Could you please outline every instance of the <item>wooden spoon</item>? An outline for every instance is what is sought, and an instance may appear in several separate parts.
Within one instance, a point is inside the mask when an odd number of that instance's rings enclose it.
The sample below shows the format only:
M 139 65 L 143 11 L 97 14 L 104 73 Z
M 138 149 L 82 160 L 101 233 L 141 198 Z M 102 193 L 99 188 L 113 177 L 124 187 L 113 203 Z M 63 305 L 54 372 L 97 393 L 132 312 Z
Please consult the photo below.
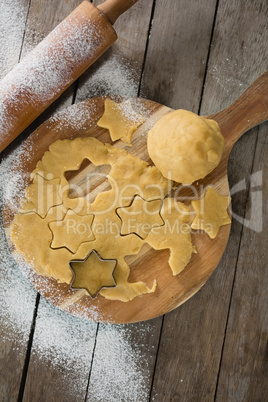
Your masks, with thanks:
M 130 281 L 144 281 L 150 286 L 155 278 L 158 284 L 156 292 L 138 297 L 127 303 L 107 300 L 100 295 L 93 301 L 82 291 L 72 291 L 68 284 L 58 284 L 54 279 L 42 277 L 31 273 L 30 279 L 34 287 L 44 296 L 57 306 L 73 314 L 93 319 L 102 322 L 125 323 L 147 320 L 166 313 L 179 306 L 196 293 L 208 279 L 217 266 L 225 249 L 230 234 L 230 225 L 222 226 L 215 240 L 210 239 L 206 233 L 195 232 L 192 236 L 192 240 L 199 253 L 194 254 L 189 264 L 179 275 L 173 277 L 168 262 L 169 250 L 155 251 L 146 244 L 138 255 L 126 257 L 126 259 L 131 268 Z M 225 138 L 226 146 L 222 159 L 218 167 L 196 185 L 196 191 L 199 196 L 208 185 L 212 185 L 221 195 L 229 195 L 227 172 L 228 157 L 233 146 L 243 133 L 268 118 L 268 70 L 254 82 L 239 99 L 226 109 L 218 113 L 208 117 L 216 120 L 219 124 Z M 107 130 L 97 127 L 96 123 L 103 113 L 104 105 L 104 98 L 94 98 L 83 102 L 68 109 L 62 114 L 49 120 L 39 127 L 26 141 L 23 146 L 25 150 L 31 151 L 19 154 L 17 162 L 22 172 L 26 174 L 33 170 L 37 162 L 52 143 L 57 139 L 72 138 L 84 136 L 93 136 L 104 142 L 111 142 Z M 148 113 L 147 121 L 133 134 L 132 148 L 125 148 L 130 152 L 143 159 L 150 161 L 147 151 L 147 133 L 149 128 L 162 116 L 173 110 L 154 102 L 138 98 L 134 98 L 131 103 L 138 112 L 146 109 Z M 93 167 L 89 165 L 84 167 L 70 179 L 75 183 L 83 187 L 83 179 Z M 9 224 L 15 213 L 7 202 L 4 206 L 4 219 L 7 232 Z M 79 108 L 78 119 L 85 116 L 83 124 L 85 129 L 81 130 L 81 120 L 74 121 L 72 110 L 75 106 Z M 179 195 L 183 196 L 192 196 L 186 187 Z M 113 145 L 122 148 L 126 145 L 119 141 Z M 16 175 L 16 166 L 11 173 Z

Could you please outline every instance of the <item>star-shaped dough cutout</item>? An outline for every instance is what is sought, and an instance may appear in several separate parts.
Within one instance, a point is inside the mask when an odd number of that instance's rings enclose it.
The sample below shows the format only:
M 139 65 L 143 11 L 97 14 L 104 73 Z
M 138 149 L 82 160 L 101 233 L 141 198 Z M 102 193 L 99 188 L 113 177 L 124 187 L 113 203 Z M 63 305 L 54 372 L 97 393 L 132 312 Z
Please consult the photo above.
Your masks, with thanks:
M 49 227 L 53 234 L 53 238 L 51 244 L 51 248 L 55 249 L 65 247 L 71 251 L 72 253 L 76 253 L 79 247 L 82 243 L 89 242 L 95 240 L 92 230 L 92 223 L 95 216 L 91 214 L 85 215 L 77 215 L 73 210 L 68 210 L 63 220 L 59 220 L 55 221 L 49 223 Z
M 92 250 L 86 258 L 86 259 L 81 261 L 77 260 L 70 261 L 70 267 L 73 273 L 73 279 L 71 283 L 71 288 L 76 289 L 85 289 L 89 294 L 92 298 L 96 297 L 99 292 L 104 288 L 108 288 L 115 287 L 116 283 L 113 275 L 115 267 L 118 262 L 114 259 L 102 259 L 96 251 Z
M 228 214 L 227 209 L 230 202 L 230 197 L 220 196 L 212 187 L 208 187 L 204 197 L 198 200 L 192 201 L 192 205 L 196 213 L 196 216 L 193 221 L 191 225 L 192 228 L 198 230 L 198 229 L 203 230 L 208 234 L 211 239 L 213 239 L 216 237 L 221 226 L 226 225 L 231 223 L 231 220 Z
M 97 123 L 98 126 L 104 128 L 108 129 L 113 142 L 120 139 L 124 142 L 128 144 L 131 142 L 132 136 L 133 134 L 140 125 L 145 122 L 146 119 L 141 115 L 135 112 L 132 107 L 130 100 L 125 101 L 120 103 L 117 103 L 109 99 L 105 99 L 105 109 L 104 113 L 100 119 Z
M 178 275 L 188 264 L 192 256 L 196 251 L 195 247 L 192 245 L 191 234 L 191 229 L 189 224 L 190 212 L 189 207 L 173 198 L 165 198 L 160 212 L 165 224 L 165 225 L 159 228 L 156 228 L 150 232 L 146 240 L 146 241 L 154 250 L 160 250 L 169 249 L 170 253 L 168 262 L 172 271 L 173 275 Z
M 27 213 L 32 212 L 37 213 L 40 217 L 44 218 L 50 209 L 51 207 L 59 205 L 63 203 L 62 199 L 62 195 L 60 183 L 60 179 L 58 178 L 48 180 L 43 178 L 40 174 L 36 174 L 31 185 L 27 188 L 25 194 L 27 201 L 22 202 L 19 211 L 21 213 Z
M 152 228 L 157 227 L 163 226 L 164 222 L 160 214 L 160 210 L 162 205 L 162 200 L 158 199 L 156 200 L 146 201 L 141 197 L 136 195 L 129 206 L 125 207 L 119 207 L 116 211 L 122 222 L 120 234 L 123 235 L 135 234 L 144 240 L 148 235 Z

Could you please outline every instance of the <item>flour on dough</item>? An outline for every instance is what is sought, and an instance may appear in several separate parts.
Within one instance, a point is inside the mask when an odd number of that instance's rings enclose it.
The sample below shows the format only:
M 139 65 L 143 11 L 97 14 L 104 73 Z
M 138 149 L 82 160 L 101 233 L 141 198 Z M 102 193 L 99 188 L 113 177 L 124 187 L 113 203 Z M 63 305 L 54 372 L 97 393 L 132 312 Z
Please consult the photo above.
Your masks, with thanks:
M 125 101 L 120 103 L 115 102 L 110 99 L 105 99 L 105 109 L 104 113 L 100 119 L 97 123 L 98 126 L 104 128 L 108 129 L 111 137 L 112 141 L 116 141 L 120 139 L 127 144 L 131 143 L 132 136 L 134 132 L 141 124 L 145 122 L 145 118 L 141 115 L 135 112 L 132 107 L 130 100 Z

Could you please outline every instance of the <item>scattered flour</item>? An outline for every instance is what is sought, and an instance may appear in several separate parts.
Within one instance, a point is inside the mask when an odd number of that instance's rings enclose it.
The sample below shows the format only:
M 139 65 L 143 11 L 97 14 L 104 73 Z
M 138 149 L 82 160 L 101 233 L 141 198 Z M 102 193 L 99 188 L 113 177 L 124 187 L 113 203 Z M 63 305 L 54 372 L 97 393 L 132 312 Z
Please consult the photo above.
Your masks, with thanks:
M 90 379 L 88 401 L 101 402 L 106 401 L 113 402 L 140 401 L 142 402 L 148 400 L 148 395 L 150 388 L 150 383 L 148 362 L 144 360 L 143 354 L 141 350 L 142 342 L 146 333 L 152 330 L 151 325 L 147 323 L 139 323 L 139 345 L 133 345 L 131 338 L 132 334 L 131 325 L 100 325 L 98 334 L 92 373 Z
M 20 165 L 22 156 L 25 161 L 30 161 L 31 159 L 32 145 L 28 142 L 27 147 L 24 143 L 20 146 L 19 151 L 15 151 L 9 154 L 7 158 L 1 161 L 0 170 L 1 181 L 0 186 L 0 206 L 3 203 L 9 207 L 12 212 L 17 212 L 21 198 L 23 198 L 25 191 L 25 183 L 29 181 L 30 174 L 23 174 Z M 10 169 L 12 165 L 12 174 L 10 174 Z M 2 219 L 2 213 L 1 216 Z
M 94 60 L 95 54 L 102 50 L 107 44 L 111 35 L 111 31 L 107 31 L 104 35 L 100 28 L 90 19 L 85 15 L 73 13 L 53 30 L 53 31 L 1 80 L 0 85 L 0 136 L 5 137 L 7 132 L 17 132 L 22 124 L 35 118 L 75 80 Z M 23 116 L 23 122 L 20 116 Z
M 138 90 L 138 82 L 137 67 L 133 61 L 130 61 L 118 54 L 111 54 L 108 51 L 98 62 L 93 65 L 83 78 L 82 85 L 78 90 L 77 99 L 82 100 L 91 97 L 113 95 L 119 95 L 129 97 L 133 97 L 137 96 Z
M 96 108 L 93 102 L 90 109 L 82 103 L 81 103 L 74 104 L 63 110 L 55 114 L 51 119 L 51 121 L 57 123 L 58 130 L 64 130 L 67 126 L 76 128 L 78 130 L 86 130 L 89 126 L 90 117 Z
M 0 239 L 1 243 L 0 256 L 0 322 L 1 342 L 7 340 L 11 340 L 16 343 L 21 342 L 27 342 L 31 324 L 32 322 L 36 296 L 36 293 L 27 280 L 19 270 L 16 262 L 12 256 L 8 245 L 6 241 L 2 221 L 0 222 Z
M 150 384 L 148 361 L 148 347 L 144 345 L 144 336 L 152 330 L 150 323 L 142 323 L 136 325 L 100 325 L 97 340 L 87 399 L 89 401 L 113 402 L 144 401 L 148 399 Z M 41 297 L 37 315 L 32 350 L 32 357 L 45 364 L 50 372 L 55 373 L 58 388 L 63 390 L 67 400 L 75 400 L 86 391 L 97 327 L 95 322 L 75 317 L 58 309 Z M 0 163 L 0 203 L 1 207 L 0 228 L 0 331 L 3 343 L 11 341 L 18 354 L 25 353 L 31 327 L 36 300 L 36 292 L 32 287 L 28 279 L 30 270 L 23 261 L 15 261 L 8 244 L 3 226 L 2 211 L 3 202 L 9 205 L 12 211 L 17 209 L 19 199 L 23 197 L 26 177 L 21 174 L 19 160 L 15 151 Z M 103 57 L 98 67 L 90 70 L 89 82 L 84 84 L 79 91 L 83 95 L 87 91 L 86 97 L 106 95 L 137 96 L 138 82 L 135 66 L 118 55 L 111 55 L 107 57 Z M 0 16 L 6 23 L 0 34 L 0 48 L 4 45 L 8 36 L 10 45 L 8 58 L 0 60 L 1 76 L 5 75 L 12 64 L 16 64 L 19 52 L 16 46 L 21 43 L 24 30 L 28 2 L 19 0 L 6 0 L 0 3 Z M 83 129 L 83 121 L 88 117 L 78 104 L 54 117 L 55 121 L 60 118 L 64 130 L 66 115 L 66 124 L 78 124 L 78 128 Z M 46 85 L 53 83 L 49 89 L 53 91 L 54 84 L 60 77 L 61 71 L 54 71 L 48 66 L 42 81 L 35 89 L 44 102 L 47 91 Z M 36 78 L 40 78 L 40 68 L 33 64 L 29 78 L 23 84 L 25 90 L 33 85 Z M 25 159 L 31 160 L 31 147 L 28 143 L 27 148 L 22 144 L 19 151 Z M 78 50 L 77 57 L 82 57 L 86 46 L 90 46 L 90 35 Z M 1 120 L 1 114 L 5 111 L 3 106 L 0 112 L 0 126 L 7 128 L 5 118 Z M 9 172 L 11 165 L 16 173 L 10 177 Z M 77 43 L 78 30 L 71 43 Z M 45 57 L 43 67 L 49 60 Z M 96 320 L 100 317 L 96 309 Z M 15 82 L 19 78 L 16 72 Z M 153 349 L 150 356 L 153 360 Z M 135 340 L 131 339 L 135 332 Z M 73 112 L 73 119 L 69 116 Z M 72 55 L 66 59 L 71 60 Z M 6 89 L 11 87 L 7 84 Z
M 76 317 L 58 309 L 41 297 L 41 301 L 39 305 L 32 347 L 32 361 L 37 361 L 36 370 L 44 363 L 52 378 L 56 377 L 57 389 L 61 389 L 68 400 L 81 400 L 85 397 L 91 365 L 92 353 L 94 348 L 97 326 L 95 322 Z M 100 325 L 99 329 L 88 391 L 87 401 L 123 402 L 144 401 L 148 399 L 150 388 L 150 371 L 148 365 L 148 347 L 144 343 L 145 335 L 152 331 L 151 323 L 141 323 L 136 325 Z M 11 253 L 5 234 L 1 214 L 0 237 L 0 316 L 2 343 L 12 341 L 13 347 L 19 354 L 25 353 L 33 317 L 36 300 L 36 293 L 23 273 L 30 272 L 25 263 L 19 261 L 20 268 Z M 23 182 L 23 178 L 20 179 L 19 156 L 30 158 L 32 148 L 21 145 L 19 154 L 13 151 L 0 165 L 1 186 L 0 203 L 12 202 L 12 198 L 22 192 L 23 185 L 16 186 L 17 191 L 5 191 L 11 179 L 9 173 L 11 165 L 17 167 L 17 183 Z M 135 342 L 130 338 L 135 334 Z M 150 354 L 153 360 L 153 347 Z
M 144 121 L 144 116 L 140 115 L 142 114 L 137 114 L 133 108 L 132 105 L 131 101 L 129 99 L 119 104 L 118 109 L 122 112 L 123 118 L 124 120 L 129 121 L 134 124 L 136 124 L 138 125 L 143 123 Z
M 42 298 L 39 306 L 32 351 L 33 356 L 39 361 L 51 366 L 60 373 L 57 377 L 57 388 L 61 389 L 65 389 L 64 394 L 71 398 L 77 395 L 85 394 L 87 386 L 93 350 L 95 341 L 97 326 L 95 322 L 87 320 L 83 320 L 68 314 L 58 309 Z M 65 366 L 64 375 L 60 374 Z
M 6 185 L 9 180 L 8 171 L 11 163 L 14 163 L 14 153 L 9 158 L 1 162 L 0 169 L 1 182 L 0 183 L 0 203 L 1 207 L 0 228 L 0 309 L 0 319 L 2 338 L 11 337 L 15 341 L 27 342 L 35 305 L 36 293 L 18 268 L 17 264 L 12 255 L 5 235 L 2 216 L 2 206 L 6 191 Z M 21 190 L 17 188 L 19 192 Z
M 5 76 L 11 68 L 13 66 L 18 62 L 18 56 L 20 52 L 21 43 L 24 32 L 26 22 L 26 18 L 28 9 L 28 2 L 19 0 L 0 0 L 0 19 L 1 23 L 0 36 L 0 46 L 2 57 L 0 57 L 0 78 Z

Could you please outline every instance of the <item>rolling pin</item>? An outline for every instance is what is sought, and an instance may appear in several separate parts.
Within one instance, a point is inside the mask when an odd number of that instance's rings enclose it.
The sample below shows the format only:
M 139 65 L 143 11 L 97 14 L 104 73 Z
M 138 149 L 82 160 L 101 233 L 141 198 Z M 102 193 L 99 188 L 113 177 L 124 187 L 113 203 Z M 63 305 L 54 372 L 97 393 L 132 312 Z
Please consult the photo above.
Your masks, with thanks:
M 133 5 L 138 0 L 107 0 L 96 8 L 89 1 L 85 0 L 19 63 L 0 81 L 0 152 L 4 149 L 33 121 L 57 98 L 90 66 L 118 39 L 112 25 L 120 15 Z

